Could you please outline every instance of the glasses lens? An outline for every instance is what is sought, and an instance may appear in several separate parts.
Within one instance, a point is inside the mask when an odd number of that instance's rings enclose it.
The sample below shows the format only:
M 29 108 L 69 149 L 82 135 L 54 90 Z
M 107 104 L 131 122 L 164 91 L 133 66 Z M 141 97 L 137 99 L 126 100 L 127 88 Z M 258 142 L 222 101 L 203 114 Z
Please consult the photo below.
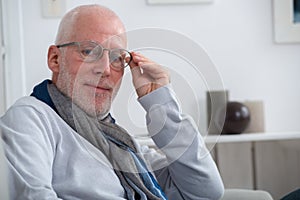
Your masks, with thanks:
M 110 62 L 113 67 L 117 69 L 122 69 L 128 66 L 129 63 L 131 59 L 131 54 L 127 51 L 123 49 L 112 49 L 110 53 Z
M 105 49 L 100 45 L 94 42 L 90 41 L 85 41 L 78 44 L 80 54 L 85 62 L 94 62 L 101 58 L 102 54 L 103 56 L 103 51 L 105 50 L 109 51 L 109 58 L 111 66 L 115 68 L 116 69 L 122 69 L 128 66 L 132 58 L 131 54 L 126 50 L 124 49 L 113 49 L 111 50 Z
M 103 49 L 101 46 L 96 43 L 92 42 L 82 42 L 80 45 L 79 49 L 82 56 L 85 62 L 93 62 L 99 58 L 102 55 Z

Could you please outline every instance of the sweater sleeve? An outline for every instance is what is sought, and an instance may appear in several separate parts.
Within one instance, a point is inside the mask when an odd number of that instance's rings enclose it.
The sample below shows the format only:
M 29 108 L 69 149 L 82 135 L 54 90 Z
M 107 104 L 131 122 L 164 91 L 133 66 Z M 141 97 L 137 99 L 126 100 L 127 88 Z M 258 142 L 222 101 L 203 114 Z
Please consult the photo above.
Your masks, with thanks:
M 182 114 L 179 106 L 177 102 L 173 91 L 169 85 L 158 89 L 147 95 L 139 99 L 139 101 L 146 111 L 147 128 L 150 136 L 153 140 L 157 147 L 162 153 L 163 157 L 155 151 L 145 150 L 145 157 L 154 171 L 158 181 L 162 187 L 169 199 L 201 200 L 206 199 L 220 199 L 224 191 L 224 187 L 217 168 L 204 143 L 203 139 L 193 121 L 191 117 Z
M 52 140 L 47 133 L 48 132 L 47 128 L 50 127 L 47 121 L 35 108 L 28 106 L 14 106 L 13 109 L 9 109 L 5 115 L 0 119 L 0 126 L 2 134 L 9 171 L 9 177 L 10 199 L 20 199 L 24 200 L 28 199 L 45 199 L 43 200 L 52 199 L 50 200 L 59 199 L 53 189 L 51 184 L 52 178 L 52 170 L 51 168 L 53 160 L 55 147 L 54 146 Z

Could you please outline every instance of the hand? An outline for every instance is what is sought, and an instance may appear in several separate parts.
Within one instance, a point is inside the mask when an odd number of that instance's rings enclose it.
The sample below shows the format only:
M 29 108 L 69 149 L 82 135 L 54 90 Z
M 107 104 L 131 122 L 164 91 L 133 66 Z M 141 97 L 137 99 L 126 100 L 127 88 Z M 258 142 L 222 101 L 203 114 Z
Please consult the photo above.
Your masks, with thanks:
M 131 72 L 132 74 L 133 83 L 139 98 L 151 92 L 160 87 L 167 85 L 170 81 L 168 72 L 159 65 L 139 53 L 135 52 L 132 52 L 133 59 L 130 63 Z

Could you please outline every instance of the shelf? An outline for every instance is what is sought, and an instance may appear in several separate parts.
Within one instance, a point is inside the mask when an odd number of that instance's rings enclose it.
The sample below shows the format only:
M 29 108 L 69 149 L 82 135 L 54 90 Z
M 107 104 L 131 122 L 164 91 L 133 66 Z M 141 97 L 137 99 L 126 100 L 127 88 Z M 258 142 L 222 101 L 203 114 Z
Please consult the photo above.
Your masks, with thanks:
M 229 143 L 248 142 L 269 141 L 278 141 L 287 140 L 300 139 L 300 131 L 295 131 L 293 132 L 275 132 L 255 133 L 247 133 L 231 135 L 214 135 L 204 136 L 205 143 L 209 144 L 218 143 Z M 154 143 L 151 138 L 145 136 L 143 137 L 138 137 L 136 138 L 137 140 L 141 145 L 154 146 Z
M 222 136 L 216 135 L 212 135 L 204 137 L 205 142 L 208 143 L 225 143 L 244 142 L 268 141 L 285 140 L 300 139 L 300 131 L 296 131 L 294 132 L 275 132 L 255 133 L 247 133 L 231 135 L 220 135 Z

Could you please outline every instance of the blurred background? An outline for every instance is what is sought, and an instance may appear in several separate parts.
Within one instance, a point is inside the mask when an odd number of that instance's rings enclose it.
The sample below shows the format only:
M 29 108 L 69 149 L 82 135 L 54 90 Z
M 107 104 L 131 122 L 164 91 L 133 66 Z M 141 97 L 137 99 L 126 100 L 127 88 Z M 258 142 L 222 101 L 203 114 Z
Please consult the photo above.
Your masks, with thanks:
M 214 0 L 209 3 L 179 4 L 169 4 L 165 5 L 151 4 L 144 0 L 114 0 L 106 1 L 102 0 L 55 0 L 59 3 L 62 1 L 61 13 L 63 13 L 78 5 L 98 3 L 107 6 L 116 12 L 124 22 L 128 31 L 144 28 L 154 27 L 171 30 L 188 37 L 204 49 L 218 71 L 224 84 L 224 88 L 228 90 L 230 99 L 239 101 L 252 100 L 262 100 L 265 108 L 265 123 L 266 131 L 291 131 L 300 130 L 300 103 L 300 61 L 299 57 L 300 47 L 299 43 L 276 43 L 274 36 L 274 6 L 272 0 Z M 56 33 L 60 17 L 47 17 L 43 11 L 46 0 L 2 0 L 2 29 L 5 53 L 5 65 L 1 67 L 2 103 L 2 112 L 21 96 L 30 94 L 34 85 L 46 78 L 50 78 L 50 72 L 47 67 L 46 60 L 48 46 L 54 43 Z M 205 87 L 199 91 L 199 99 L 205 99 Z M 205 110 L 199 123 L 205 124 Z M 175 66 L 177 62 L 171 63 L 163 63 L 169 66 Z M 198 117 L 199 113 L 194 113 L 188 110 L 192 116 Z M 200 89 L 204 80 L 199 80 Z M 195 82 L 199 77 L 194 77 L 195 80 L 190 80 Z M 150 57 L 155 60 L 160 58 Z

